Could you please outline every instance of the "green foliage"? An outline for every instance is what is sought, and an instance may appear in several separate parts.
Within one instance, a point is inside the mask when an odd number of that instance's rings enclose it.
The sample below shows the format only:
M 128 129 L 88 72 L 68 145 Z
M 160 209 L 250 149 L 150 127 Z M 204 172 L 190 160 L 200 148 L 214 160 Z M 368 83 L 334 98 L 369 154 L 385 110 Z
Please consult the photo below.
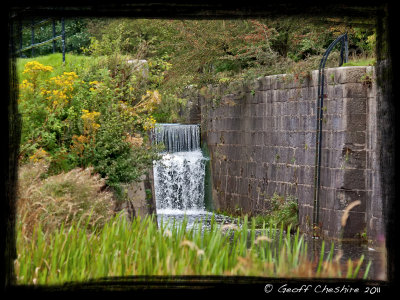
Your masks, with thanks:
M 82 53 L 82 48 L 87 47 L 90 43 L 90 36 L 87 29 L 88 21 L 87 19 L 65 19 L 65 32 L 66 38 L 65 51 L 78 54 Z M 46 41 L 53 37 L 53 29 L 51 21 L 39 26 L 35 27 L 35 31 L 34 42 L 37 43 Z M 31 43 L 31 34 L 30 21 L 26 20 L 23 22 L 22 41 L 22 47 L 28 47 Z M 34 49 L 34 56 L 40 56 L 52 53 L 53 49 L 53 43 L 48 43 Z M 56 35 L 61 35 L 61 20 L 56 20 Z M 56 51 L 61 52 L 62 43 L 60 38 L 56 42 Z M 32 53 L 30 49 L 23 52 L 23 57 L 32 57 Z M 39 22 L 45 18 L 36 18 L 34 22 Z
M 282 225 L 284 229 L 291 228 L 292 230 L 296 230 L 299 224 L 298 221 L 298 206 L 297 199 L 292 196 L 287 196 L 286 199 L 278 194 L 274 193 L 273 197 L 269 200 L 270 208 L 268 212 L 264 214 L 253 216 L 257 226 L 262 226 L 263 223 L 267 224 L 273 224 L 278 226 Z
M 145 59 L 154 56 L 161 56 L 168 52 L 169 48 L 159 47 L 159 44 L 166 40 L 174 39 L 174 33 L 169 26 L 165 26 L 168 21 L 149 19 L 107 19 L 105 20 L 94 20 L 88 25 L 88 30 L 92 35 L 91 43 L 84 51 L 85 53 L 96 56 L 109 55 L 116 53 L 133 55 L 137 59 Z
M 133 69 L 126 61 L 126 57 L 118 55 L 88 59 L 83 59 L 72 56 L 66 65 L 46 66 L 35 60 L 23 60 L 18 62 L 26 67 L 20 74 L 21 81 L 19 107 L 23 120 L 20 157 L 22 162 L 44 160 L 50 163 L 48 175 L 57 174 L 64 171 L 68 171 L 78 166 L 83 167 L 93 166 L 98 173 L 107 178 L 108 185 L 117 186 L 119 182 L 125 182 L 138 179 L 152 163 L 153 159 L 157 159 L 156 150 L 149 143 L 146 132 L 154 126 L 155 120 L 152 115 L 161 100 L 160 94 L 155 90 L 146 89 L 157 85 L 148 84 L 139 76 L 140 70 Z M 54 55 L 50 57 L 44 57 L 38 60 L 53 61 Z M 66 72 L 77 67 L 76 71 Z
M 85 53 L 98 57 L 105 56 L 124 55 L 132 59 L 145 59 L 148 63 L 148 77 L 144 80 L 137 78 L 140 88 L 134 92 L 143 94 L 144 89 L 157 89 L 165 101 L 161 102 L 154 114 L 157 121 L 164 122 L 177 122 L 180 118 L 179 111 L 183 108 L 182 91 L 188 86 L 194 85 L 199 89 L 210 84 L 252 80 L 261 76 L 276 74 L 294 74 L 295 80 L 301 81 L 310 76 L 310 71 L 317 68 L 322 54 L 332 41 L 341 34 L 348 32 L 352 60 L 356 59 L 360 53 L 374 58 L 374 33 L 371 25 L 358 28 L 346 24 L 346 20 L 341 24 L 333 20 L 322 20 L 318 18 L 286 17 L 279 18 L 244 20 L 170 20 L 126 19 L 103 19 L 90 21 L 87 26 L 92 38 L 90 46 L 85 49 Z M 327 67 L 337 66 L 339 57 L 338 47 L 329 56 Z
M 376 61 L 377 60 L 373 58 L 369 58 L 367 59 L 355 59 L 351 60 L 348 62 L 343 64 L 343 66 L 371 66 L 375 65 Z
M 114 113 L 106 116 L 103 121 L 104 125 L 100 128 L 96 138 L 96 143 L 93 149 L 93 163 L 95 166 L 95 170 L 103 176 L 107 178 L 108 185 L 114 186 L 121 182 L 127 182 L 137 180 L 144 174 L 148 167 L 152 165 L 153 160 L 158 158 L 157 152 L 149 147 L 138 147 L 133 149 L 130 144 L 124 139 L 125 135 L 125 128 L 118 115 Z
M 36 226 L 33 237 L 26 240 L 22 234 L 22 223 L 17 224 L 17 247 L 18 257 L 15 261 L 15 272 L 18 284 L 60 284 L 72 281 L 84 281 L 113 276 L 158 275 L 164 276 L 177 275 L 213 275 L 236 276 L 288 277 L 351 278 L 366 278 L 368 274 L 360 272 L 360 268 L 363 263 L 363 257 L 357 262 L 349 261 L 343 272 L 339 262 L 333 259 L 333 246 L 327 257 L 322 249 L 319 262 L 315 263 L 308 255 L 307 244 L 298 231 L 292 238 L 289 232 L 285 234 L 275 226 L 264 227 L 260 230 L 256 230 L 253 222 L 248 222 L 246 218 L 239 220 L 239 224 L 219 225 L 212 216 L 209 230 L 202 229 L 202 225 L 199 221 L 191 228 L 187 228 L 187 221 L 171 224 L 162 223 L 158 226 L 154 217 L 136 218 L 130 223 L 122 215 L 117 215 L 93 233 L 85 228 L 88 218 L 82 218 L 71 226 L 62 226 L 50 235 L 45 236 L 40 226 Z

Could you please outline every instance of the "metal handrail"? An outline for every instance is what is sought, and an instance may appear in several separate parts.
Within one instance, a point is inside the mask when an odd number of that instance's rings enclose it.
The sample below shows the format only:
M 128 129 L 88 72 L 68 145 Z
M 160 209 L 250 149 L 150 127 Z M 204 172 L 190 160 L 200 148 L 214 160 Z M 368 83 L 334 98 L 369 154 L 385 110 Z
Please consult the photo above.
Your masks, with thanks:
M 23 48 L 22 47 L 22 25 L 20 22 L 19 26 L 19 30 L 20 30 L 19 34 L 21 35 L 20 42 L 20 49 L 16 50 L 14 54 L 22 54 L 22 52 L 31 49 L 32 51 L 32 57 L 34 52 L 33 53 L 34 48 L 39 47 L 48 43 L 53 42 L 53 54 L 55 51 L 55 41 L 61 39 L 62 43 L 62 55 L 63 63 L 65 63 L 65 25 L 64 18 L 61 18 L 61 34 L 56 36 L 55 33 L 55 20 L 51 18 L 49 18 L 35 23 L 32 19 L 31 25 L 29 25 L 31 28 L 32 33 L 31 34 L 31 43 L 30 45 Z M 34 43 L 34 27 L 39 26 L 37 25 L 42 25 L 50 21 L 51 20 L 54 22 L 52 23 L 53 29 L 53 37 L 45 41 L 37 43 Z
M 62 35 L 59 35 L 55 37 L 45 41 L 28 46 L 21 49 L 16 50 L 16 53 L 22 52 L 30 49 L 34 47 L 42 46 L 42 45 L 52 42 L 56 40 L 58 40 L 62 38 Z
M 330 53 L 335 46 L 339 43 L 341 43 L 340 57 L 340 61 L 339 66 L 342 66 L 343 63 L 348 61 L 348 39 L 347 32 L 334 40 L 329 46 L 325 52 L 320 62 L 318 76 L 318 94 L 317 105 L 316 136 L 316 145 L 315 166 L 314 189 L 313 223 L 317 227 L 319 223 L 319 201 L 320 179 L 321 154 L 322 140 L 322 125 L 323 111 L 324 89 L 324 77 L 325 79 L 324 71 L 327 59 Z

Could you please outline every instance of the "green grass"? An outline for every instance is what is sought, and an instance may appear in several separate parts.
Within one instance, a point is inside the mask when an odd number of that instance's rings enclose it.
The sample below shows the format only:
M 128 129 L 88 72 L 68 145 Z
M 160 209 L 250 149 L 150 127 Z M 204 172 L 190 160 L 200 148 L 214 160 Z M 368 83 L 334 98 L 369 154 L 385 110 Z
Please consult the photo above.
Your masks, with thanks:
M 40 56 L 32 58 L 20 58 L 16 59 L 16 70 L 19 77 L 20 75 L 20 79 L 25 79 L 23 73 L 24 67 L 27 62 L 33 61 L 37 61 L 42 64 L 48 66 L 52 66 L 54 70 L 51 75 L 54 76 L 60 75 L 64 72 L 77 72 L 77 70 L 84 70 L 86 66 L 90 63 L 92 63 L 96 60 L 101 59 L 90 56 L 79 55 L 67 53 L 66 56 L 65 63 L 62 62 L 62 53 L 56 53 L 43 56 Z
M 23 238 L 21 231 L 21 221 L 17 227 L 17 247 L 18 257 L 15 261 L 15 271 L 18 284 L 43 284 L 48 285 L 113 276 L 144 275 L 229 275 L 279 277 L 342 277 L 353 278 L 360 277 L 359 270 L 362 260 L 356 263 L 350 262 L 343 271 L 332 258 L 333 247 L 325 260 L 322 252 L 319 261 L 310 261 L 307 257 L 307 245 L 298 230 L 294 237 L 272 226 L 264 227 L 257 236 L 254 221 L 249 223 L 245 217 L 238 228 L 220 226 L 212 219 L 210 229 L 201 232 L 201 222 L 189 230 L 185 222 L 177 224 L 162 224 L 158 229 L 154 217 L 137 218 L 131 223 L 118 215 L 95 232 L 85 230 L 89 220 L 82 220 L 68 228 L 61 227 L 52 233 L 44 234 L 40 226 L 36 226 L 32 239 Z
M 347 63 L 344 63 L 343 66 L 374 66 L 376 63 L 376 59 L 374 58 L 366 58 L 362 59 L 358 59 L 352 60 Z

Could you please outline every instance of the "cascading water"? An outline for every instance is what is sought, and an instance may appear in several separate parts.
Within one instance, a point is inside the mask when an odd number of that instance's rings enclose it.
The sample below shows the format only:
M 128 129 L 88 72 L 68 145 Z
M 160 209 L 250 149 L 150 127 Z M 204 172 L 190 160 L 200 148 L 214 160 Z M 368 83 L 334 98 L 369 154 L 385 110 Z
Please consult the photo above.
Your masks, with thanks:
M 156 124 L 153 133 L 153 141 L 157 144 L 163 143 L 166 147 L 165 151 L 169 153 L 182 152 L 188 152 L 193 151 L 200 150 L 200 129 L 199 125 L 193 125 L 171 124 Z
M 155 192 L 157 215 L 197 214 L 205 214 L 204 201 L 204 190 L 205 164 L 207 159 L 203 155 L 200 148 L 200 130 L 199 125 L 165 124 L 156 124 L 153 133 L 153 142 L 157 144 L 163 143 L 166 147 L 161 160 L 155 161 L 153 165 L 154 173 Z

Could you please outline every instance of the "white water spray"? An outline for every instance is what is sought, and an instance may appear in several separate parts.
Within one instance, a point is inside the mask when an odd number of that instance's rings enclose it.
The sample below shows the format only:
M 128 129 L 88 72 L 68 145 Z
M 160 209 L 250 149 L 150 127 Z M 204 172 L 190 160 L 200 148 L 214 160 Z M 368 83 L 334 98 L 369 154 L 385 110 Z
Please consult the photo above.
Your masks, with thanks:
M 156 208 L 158 214 L 205 214 L 204 199 L 204 189 L 205 167 L 206 159 L 203 155 L 200 149 L 200 129 L 198 125 L 166 124 L 156 124 L 153 134 L 153 141 L 158 144 L 163 143 L 166 148 L 161 160 L 155 161 L 153 165 L 154 173 Z

